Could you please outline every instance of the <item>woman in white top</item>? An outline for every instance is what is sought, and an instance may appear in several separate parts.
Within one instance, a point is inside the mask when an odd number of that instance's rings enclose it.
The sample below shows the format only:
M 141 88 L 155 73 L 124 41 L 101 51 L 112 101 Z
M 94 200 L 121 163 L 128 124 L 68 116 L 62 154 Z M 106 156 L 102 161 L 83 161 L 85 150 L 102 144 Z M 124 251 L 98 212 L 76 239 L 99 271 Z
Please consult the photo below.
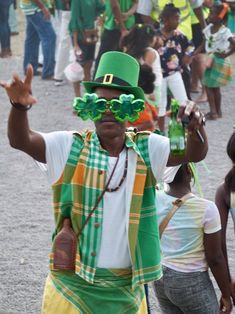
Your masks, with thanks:
M 232 309 L 232 304 L 230 298 L 229 278 L 227 273 L 225 260 L 221 248 L 221 228 L 219 212 L 215 204 L 208 200 L 198 197 L 191 193 L 191 188 L 190 184 L 192 176 L 192 172 L 189 164 L 183 164 L 177 172 L 173 180 L 169 185 L 169 191 L 156 191 L 156 206 L 158 210 L 159 225 L 171 210 L 175 201 L 179 198 L 184 198 L 184 201 L 171 218 L 162 234 L 161 241 L 161 245 L 163 272 L 163 278 L 154 284 L 158 300 L 163 313 L 172 314 L 188 313 L 193 314 L 219 314 L 219 306 L 213 286 L 208 273 L 208 268 L 210 268 L 222 293 L 221 304 L 225 313 L 230 313 Z
M 147 100 L 156 107 L 159 107 L 161 98 L 162 71 L 161 66 L 159 53 L 153 48 L 157 40 L 154 28 L 150 25 L 137 24 L 129 33 L 128 35 L 123 38 L 121 45 L 122 50 L 135 58 L 142 64 L 148 64 L 152 69 L 155 76 L 155 81 L 154 83 L 155 87 L 154 92 L 150 95 L 148 95 Z

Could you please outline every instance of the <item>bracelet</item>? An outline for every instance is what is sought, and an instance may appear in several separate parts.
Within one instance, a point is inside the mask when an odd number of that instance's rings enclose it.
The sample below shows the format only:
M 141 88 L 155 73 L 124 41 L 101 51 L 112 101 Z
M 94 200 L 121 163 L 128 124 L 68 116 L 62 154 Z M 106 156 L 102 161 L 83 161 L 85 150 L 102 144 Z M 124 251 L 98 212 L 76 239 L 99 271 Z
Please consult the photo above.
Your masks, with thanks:
M 11 105 L 18 110 L 23 111 L 28 111 L 30 108 L 31 110 L 32 104 L 30 104 L 26 106 L 19 103 L 13 102 L 11 99 L 10 101 Z

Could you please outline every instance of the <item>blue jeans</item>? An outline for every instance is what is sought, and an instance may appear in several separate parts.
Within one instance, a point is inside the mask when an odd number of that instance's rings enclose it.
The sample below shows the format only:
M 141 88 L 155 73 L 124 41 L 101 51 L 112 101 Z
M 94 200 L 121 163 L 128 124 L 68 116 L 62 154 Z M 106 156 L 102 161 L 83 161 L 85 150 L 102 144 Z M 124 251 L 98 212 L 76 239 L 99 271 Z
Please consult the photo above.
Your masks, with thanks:
M 1 48 L 3 49 L 10 48 L 10 28 L 8 23 L 9 15 L 9 8 L 10 6 L 13 2 L 13 0 L 0 0 L 0 40 Z
M 162 313 L 171 314 L 220 314 L 219 306 L 213 285 L 210 279 L 207 271 L 201 272 L 195 272 L 187 273 L 179 272 L 163 266 L 163 277 L 158 281 L 154 282 L 155 291 Z
M 37 74 L 38 62 L 39 45 L 41 41 L 43 57 L 44 61 L 43 60 L 42 78 L 46 78 L 54 75 L 55 59 L 55 51 L 56 35 L 50 20 L 45 19 L 42 12 L 36 12 L 32 15 L 26 15 L 27 26 L 26 27 L 26 35 L 24 51 L 24 60 L 23 64 L 24 72 L 26 72 L 27 65 L 30 64 L 32 65 L 35 73 Z

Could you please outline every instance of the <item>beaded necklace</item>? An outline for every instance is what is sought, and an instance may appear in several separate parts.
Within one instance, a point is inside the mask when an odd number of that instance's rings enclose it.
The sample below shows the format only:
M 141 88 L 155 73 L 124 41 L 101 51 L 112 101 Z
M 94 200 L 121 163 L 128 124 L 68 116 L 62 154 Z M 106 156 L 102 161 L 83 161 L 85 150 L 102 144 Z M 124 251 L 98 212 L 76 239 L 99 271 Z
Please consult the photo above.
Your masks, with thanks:
M 121 186 L 123 183 L 125 179 L 127 174 L 128 162 L 128 151 L 126 148 L 126 152 L 125 165 L 123 175 L 117 187 L 113 188 L 109 188 L 109 187 L 106 188 L 106 192 L 114 192 L 118 190 Z M 116 169 L 119 159 L 120 153 L 119 156 L 118 155 L 117 160 L 114 166 L 114 169 Z

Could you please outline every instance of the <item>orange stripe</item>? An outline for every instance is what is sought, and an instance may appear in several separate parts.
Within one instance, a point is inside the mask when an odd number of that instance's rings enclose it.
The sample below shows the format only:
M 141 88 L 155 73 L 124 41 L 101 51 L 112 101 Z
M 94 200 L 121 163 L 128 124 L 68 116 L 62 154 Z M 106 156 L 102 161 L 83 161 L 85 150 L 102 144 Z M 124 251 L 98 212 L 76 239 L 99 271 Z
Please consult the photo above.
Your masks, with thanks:
M 78 164 L 74 173 L 71 183 L 74 184 L 82 185 L 85 182 L 83 182 L 85 170 L 85 165 L 81 164 Z

